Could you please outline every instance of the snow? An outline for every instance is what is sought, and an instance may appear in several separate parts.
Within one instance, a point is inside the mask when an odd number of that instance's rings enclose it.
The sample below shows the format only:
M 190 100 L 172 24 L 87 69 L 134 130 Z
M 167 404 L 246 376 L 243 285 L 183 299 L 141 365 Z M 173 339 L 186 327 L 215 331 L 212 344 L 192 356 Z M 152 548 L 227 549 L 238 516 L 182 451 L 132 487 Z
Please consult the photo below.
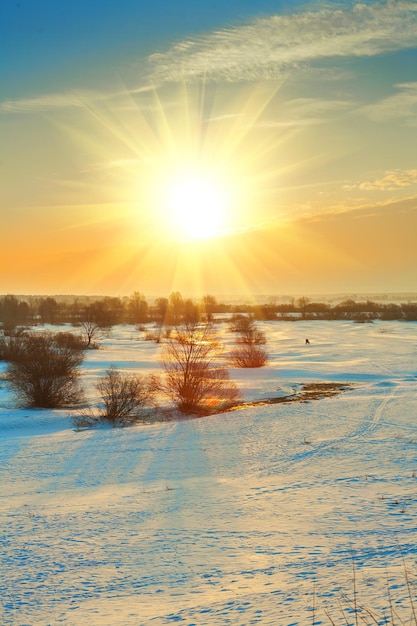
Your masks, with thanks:
M 47 411 L 16 409 L 4 382 L 0 381 L 1 537 L 0 622 L 6 625 L 67 625 L 228 624 L 297 625 L 328 624 L 327 609 L 335 624 L 345 624 L 341 610 L 355 623 L 347 596 L 353 597 L 352 555 L 355 564 L 359 603 L 387 615 L 387 576 L 398 613 L 409 624 L 410 608 L 403 559 L 409 569 L 413 586 L 417 569 L 417 347 L 416 324 L 397 322 L 358 324 L 350 322 L 264 322 L 270 365 L 258 370 L 230 370 L 246 401 L 288 394 L 305 382 L 344 382 L 352 386 L 337 396 L 312 401 L 261 405 L 210 417 L 116 429 L 74 430 L 68 410 Z M 91 400 L 96 379 L 113 363 L 125 370 L 145 373 L 158 367 L 159 347 L 130 326 L 115 328 L 100 350 L 88 351 L 81 375 Z M 234 337 L 222 329 L 223 341 L 230 344 Z

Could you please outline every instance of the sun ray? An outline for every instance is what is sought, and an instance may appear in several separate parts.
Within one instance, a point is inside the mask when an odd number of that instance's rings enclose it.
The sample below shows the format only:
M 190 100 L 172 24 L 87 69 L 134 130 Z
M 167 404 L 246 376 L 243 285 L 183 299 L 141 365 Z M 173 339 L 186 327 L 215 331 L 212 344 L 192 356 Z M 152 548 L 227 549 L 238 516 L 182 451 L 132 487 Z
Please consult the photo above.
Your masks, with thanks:
M 117 216 L 116 221 L 125 233 L 125 246 L 121 252 L 118 236 L 113 246 L 104 247 L 91 256 L 92 270 L 117 276 L 121 285 L 142 280 L 144 274 L 157 277 L 158 285 L 173 281 L 179 289 L 192 284 L 193 288 L 207 291 L 206 283 L 213 286 L 221 279 L 223 291 L 246 291 L 256 282 L 251 271 L 249 282 L 243 278 L 248 268 L 242 265 L 243 252 L 238 253 L 229 245 L 217 245 L 216 238 L 240 233 L 264 222 L 272 194 L 270 189 L 279 185 L 279 174 L 283 167 L 279 157 L 280 147 L 288 133 L 262 131 L 262 121 L 280 86 L 265 83 L 226 92 L 212 82 L 203 80 L 195 84 L 153 86 L 144 93 L 122 88 L 111 104 L 85 99 L 82 106 L 100 131 L 96 133 L 87 132 L 77 138 L 92 155 L 92 170 L 85 175 L 88 183 L 110 199 L 103 207 L 102 217 L 95 212 L 93 220 L 112 223 L 109 214 Z M 149 247 L 135 245 L 135 227 L 141 240 L 146 232 Z M 254 267 L 256 259 L 248 260 L 247 265 Z M 88 222 L 89 218 L 85 216 L 78 223 Z

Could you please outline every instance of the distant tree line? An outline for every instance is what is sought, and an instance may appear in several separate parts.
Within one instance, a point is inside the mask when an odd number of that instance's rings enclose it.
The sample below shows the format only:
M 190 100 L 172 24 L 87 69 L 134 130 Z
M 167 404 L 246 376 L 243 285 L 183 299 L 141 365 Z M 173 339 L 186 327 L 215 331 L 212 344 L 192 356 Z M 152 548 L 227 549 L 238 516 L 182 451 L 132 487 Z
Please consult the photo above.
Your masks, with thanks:
M 215 298 L 209 295 L 205 296 L 198 302 L 188 299 L 184 299 L 179 292 L 174 292 L 167 298 L 157 298 L 152 304 L 148 303 L 144 295 L 135 291 L 131 296 L 123 298 L 115 297 L 103 297 L 95 299 L 90 298 L 76 297 L 72 300 L 58 297 L 32 297 L 25 299 L 12 295 L 7 295 L 0 297 L 0 323 L 5 330 L 13 329 L 17 326 L 44 324 L 58 325 L 68 323 L 76 326 L 86 322 L 91 322 L 103 328 L 109 328 L 120 323 L 139 324 L 151 322 L 156 322 L 162 325 L 178 325 L 179 323 L 199 321 L 203 319 L 211 321 L 215 313 L 225 309 L 222 305 L 218 305 Z
M 294 299 L 287 303 L 273 304 L 269 303 L 257 305 L 219 303 L 213 295 L 205 295 L 201 300 L 184 299 L 179 291 L 171 293 L 168 298 L 160 297 L 149 303 L 141 292 L 134 292 L 131 296 L 122 298 L 118 297 L 85 298 L 33 297 L 25 299 L 12 295 L 0 296 L 0 324 L 4 331 L 12 330 L 18 326 L 29 326 L 41 324 L 71 324 L 75 326 L 87 325 L 104 329 L 123 323 L 138 325 L 153 322 L 161 328 L 165 326 L 177 326 L 183 323 L 194 323 L 200 321 L 213 321 L 215 315 L 226 314 L 244 314 L 252 316 L 256 320 L 351 320 L 357 322 L 366 322 L 376 320 L 394 320 L 417 321 L 417 302 L 397 303 L 385 303 L 348 299 L 333 305 L 323 302 L 315 302 L 305 297 Z
M 257 320 L 271 320 L 291 321 L 304 320 L 351 320 L 357 322 L 371 322 L 377 320 L 392 320 L 417 321 L 417 302 L 398 303 L 377 303 L 373 301 L 357 301 L 349 299 L 333 305 L 328 303 L 311 301 L 307 298 L 303 297 L 288 303 L 278 304 L 267 304 L 252 306 L 239 305 L 233 309 L 237 312 L 249 313 Z

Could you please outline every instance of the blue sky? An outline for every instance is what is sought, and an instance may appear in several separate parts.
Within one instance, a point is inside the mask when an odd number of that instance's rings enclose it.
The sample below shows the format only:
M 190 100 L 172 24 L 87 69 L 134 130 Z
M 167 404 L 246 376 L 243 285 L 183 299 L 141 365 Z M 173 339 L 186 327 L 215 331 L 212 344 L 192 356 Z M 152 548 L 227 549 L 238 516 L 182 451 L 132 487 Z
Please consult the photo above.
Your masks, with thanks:
M 0 273 L 0 292 L 106 291 L 110 292 L 188 290 L 275 292 L 415 290 L 417 274 L 417 207 L 417 3 L 407 0 L 323 2 L 253 1 L 172 2 L 20 0 L 0 3 L 0 204 L 3 221 L 2 267 L 9 267 L 13 250 L 22 245 L 26 252 L 10 271 Z M 203 260 L 190 256 L 194 242 L 185 242 L 191 231 L 203 240 L 203 230 L 217 237 L 200 243 L 206 257 L 231 270 L 221 286 Z M 203 195 L 224 208 L 224 215 L 208 223 L 211 212 Z M 194 215 L 173 213 L 173 196 L 179 204 L 194 203 Z M 169 269 L 157 260 L 167 249 L 171 257 Z M 193 221 L 193 228 L 181 234 L 176 225 Z M 36 282 L 27 271 L 38 267 Z
M 203 3 L 186 0 L 91 0 L 64 2 L 53 0 L 7 0 L 0 5 L 0 16 L 2 27 L 1 81 L 3 94 L 13 98 L 52 84 L 79 87 L 95 78 L 117 71 L 123 72 L 125 65 L 156 50 L 162 50 L 178 39 L 230 25 L 235 25 L 262 14 L 266 15 L 296 6 L 297 2 L 233 0 L 215 0 Z

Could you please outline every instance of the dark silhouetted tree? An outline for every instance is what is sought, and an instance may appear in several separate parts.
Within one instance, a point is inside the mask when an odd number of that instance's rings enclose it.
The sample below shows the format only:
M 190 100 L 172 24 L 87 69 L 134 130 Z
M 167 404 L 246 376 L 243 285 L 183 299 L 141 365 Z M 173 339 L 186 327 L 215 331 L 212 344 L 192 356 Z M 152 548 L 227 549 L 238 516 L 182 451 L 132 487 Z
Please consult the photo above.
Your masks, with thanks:
M 134 292 L 129 298 L 127 305 L 127 321 L 132 324 L 139 324 L 147 322 L 148 318 L 148 310 L 149 308 L 144 295 L 138 292 Z
M 165 322 L 166 324 L 174 326 L 178 326 L 182 322 L 184 314 L 184 301 L 182 296 L 180 292 L 177 291 L 170 294 L 168 302 L 168 305 Z
M 25 301 L 19 300 L 15 295 L 7 295 L 0 299 L 0 322 L 2 322 L 2 326 L 4 331 L 14 330 L 18 326 L 27 324 L 31 319 L 31 312 L 29 304 Z
M 186 299 L 184 303 L 184 310 L 183 317 L 186 324 L 198 323 L 200 319 L 200 310 L 199 306 L 190 299 Z
M 217 306 L 217 302 L 215 297 L 207 293 L 202 300 L 202 305 L 204 314 L 207 322 L 212 323 L 214 314 Z
M 93 320 L 86 320 L 79 323 L 84 342 L 84 346 L 86 349 L 95 348 L 99 347 L 97 341 L 103 340 L 107 336 L 109 332 L 109 328 L 103 327 L 99 324 Z
M 42 323 L 55 324 L 57 321 L 59 308 L 56 299 L 51 297 L 41 298 L 38 304 L 38 312 L 40 319 Z

